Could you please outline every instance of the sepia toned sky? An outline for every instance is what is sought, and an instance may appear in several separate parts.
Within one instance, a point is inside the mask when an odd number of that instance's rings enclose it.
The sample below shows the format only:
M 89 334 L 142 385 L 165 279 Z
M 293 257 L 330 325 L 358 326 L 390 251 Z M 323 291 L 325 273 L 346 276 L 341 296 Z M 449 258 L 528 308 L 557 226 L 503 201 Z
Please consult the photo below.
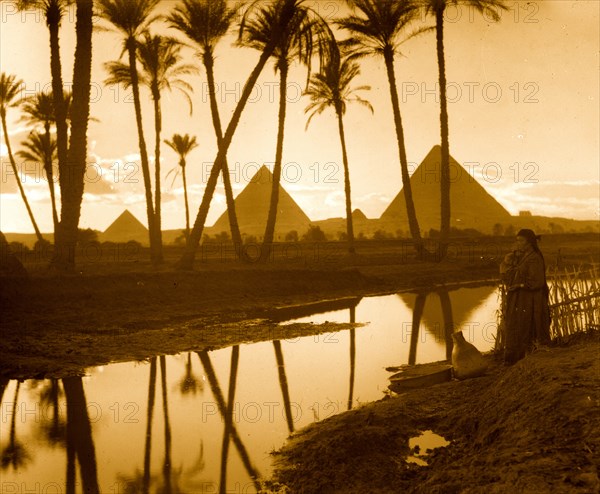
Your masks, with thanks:
M 542 0 L 530 2 L 508 0 L 500 23 L 464 7 L 448 9 L 445 30 L 451 153 L 512 215 L 523 209 L 539 215 L 599 220 L 600 208 L 599 89 L 600 3 L 595 0 Z M 94 36 L 91 113 L 96 120 L 89 127 L 89 164 L 80 226 L 104 230 L 126 207 L 146 224 L 145 206 L 133 107 L 129 91 L 104 85 L 104 63 L 119 58 L 122 43 L 115 33 L 98 30 Z M 312 220 L 344 216 L 343 174 L 337 125 L 332 111 L 315 118 L 306 132 L 305 68 L 295 66 L 290 73 L 282 184 Z M 372 103 L 375 114 L 360 106 L 349 105 L 345 120 L 352 185 L 353 208 L 359 208 L 370 218 L 378 218 L 401 188 L 401 176 L 385 68 L 381 59 L 364 59 L 355 85 L 372 86 L 361 95 Z M 439 113 L 435 33 L 431 32 L 403 43 L 395 65 L 409 161 L 415 168 L 439 139 Z M 228 154 L 235 194 L 242 190 L 260 165 L 274 162 L 278 104 L 278 78 L 270 63 L 264 70 L 246 108 Z M 42 15 L 33 11 L 17 14 L 14 2 L 0 1 L 0 69 L 24 80 L 23 96 L 50 87 L 48 32 Z M 176 133 L 197 135 L 199 146 L 187 157 L 191 210 L 196 213 L 216 149 L 204 70 L 186 79 L 194 86 L 192 117 L 187 102 L 177 91 L 163 94 L 163 139 Z M 254 50 L 234 47 L 234 33 L 218 45 L 215 71 L 223 126 L 229 121 L 243 85 L 260 54 Z M 2 172 L 0 203 L 0 228 L 6 232 L 33 232 L 10 169 L 3 135 L 1 148 Z M 32 168 L 24 177 L 26 190 L 42 232 L 53 230 L 47 182 Z M 163 229 L 184 227 L 183 189 L 180 176 L 172 183 L 172 174 L 163 183 Z M 75 8 L 68 10 L 60 33 L 64 82 L 72 80 Z M 14 152 L 32 128 L 19 121 L 19 109 L 10 109 L 8 117 L 9 135 Z M 150 94 L 143 88 L 142 95 L 146 138 L 151 158 L 154 153 L 154 125 Z M 308 1 L 327 20 L 347 14 L 343 1 Z M 226 207 L 222 187 L 218 187 L 206 225 L 212 225 Z M 167 145 L 162 147 L 162 177 L 177 166 L 177 158 Z M 200 63 L 191 47 L 183 51 L 188 62 Z M 176 31 L 157 25 L 154 32 L 180 36 Z M 166 13 L 176 2 L 163 0 L 158 9 Z M 414 27 L 433 23 L 425 18 Z

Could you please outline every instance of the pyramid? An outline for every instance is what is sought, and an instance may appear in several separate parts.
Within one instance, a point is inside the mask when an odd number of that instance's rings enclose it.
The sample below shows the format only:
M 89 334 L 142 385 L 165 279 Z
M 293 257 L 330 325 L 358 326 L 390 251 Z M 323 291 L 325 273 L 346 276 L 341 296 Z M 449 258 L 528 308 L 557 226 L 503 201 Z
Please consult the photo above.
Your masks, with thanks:
M 269 210 L 273 176 L 270 170 L 264 164 L 252 178 L 248 184 L 235 199 L 236 213 L 241 233 L 256 236 L 261 240 L 265 229 Z M 280 184 L 278 207 L 275 229 L 275 240 L 284 240 L 286 234 L 294 229 L 300 236 L 306 232 L 311 222 L 308 217 Z M 229 218 L 226 210 L 216 222 L 212 228 L 212 232 L 230 231 Z
M 101 241 L 106 242 L 125 243 L 129 241 L 137 241 L 144 245 L 149 244 L 148 229 L 127 209 L 101 234 Z
M 450 165 L 451 185 L 450 189 L 451 211 L 450 226 L 461 229 L 473 228 L 485 233 L 491 233 L 494 223 L 506 223 L 511 217 L 508 211 L 489 194 L 466 169 L 459 164 L 454 158 L 450 157 Z M 425 232 L 432 228 L 440 230 L 440 206 L 441 202 L 439 165 L 441 160 L 441 147 L 436 145 L 431 150 L 410 178 L 414 202 L 421 233 Z M 401 228 L 408 229 L 404 193 L 403 188 L 381 216 L 381 221 L 389 228 Z
M 365 214 L 359 209 L 355 209 L 352 213 L 352 217 L 353 221 L 367 221 L 367 218 Z

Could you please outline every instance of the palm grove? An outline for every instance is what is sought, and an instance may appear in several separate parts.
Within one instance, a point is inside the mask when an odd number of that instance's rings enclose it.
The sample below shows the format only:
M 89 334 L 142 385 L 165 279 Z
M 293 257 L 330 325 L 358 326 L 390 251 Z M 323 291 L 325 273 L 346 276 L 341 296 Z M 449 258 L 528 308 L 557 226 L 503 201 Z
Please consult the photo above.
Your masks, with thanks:
M 3 72 L 0 77 L 0 117 L 10 164 L 39 242 L 43 240 L 19 177 L 16 158 L 40 163 L 47 176 L 51 198 L 55 242 L 51 264 L 56 270 L 69 271 L 75 268 L 75 249 L 84 188 L 90 106 L 92 35 L 94 23 L 119 35 L 122 40 L 121 59 L 105 62 L 106 84 L 117 84 L 131 89 L 145 195 L 151 259 L 154 264 L 162 263 L 161 188 L 160 146 L 165 143 L 179 155 L 184 188 L 186 227 L 186 247 L 177 267 L 191 270 L 218 180 L 222 176 L 232 239 L 240 259 L 245 260 L 226 156 L 255 83 L 267 65 L 272 64 L 279 78 L 278 120 L 270 204 L 261 251 L 261 261 L 267 261 L 274 238 L 285 135 L 287 84 L 291 64 L 305 66 L 308 125 L 313 117 L 331 109 L 337 124 L 344 175 L 346 229 L 349 253 L 355 252 L 351 210 L 351 182 L 343 116 L 351 102 L 373 109 L 363 95 L 371 88 L 354 84 L 363 57 L 378 57 L 385 63 L 410 233 L 419 258 L 444 258 L 450 229 L 449 121 L 447 108 L 444 45 L 444 12 L 449 5 L 465 4 L 498 19 L 500 10 L 506 8 L 500 0 L 347 0 L 350 14 L 344 18 L 324 20 L 307 0 L 259 0 L 234 4 L 225 0 L 180 0 L 166 13 L 157 14 L 159 0 L 19 0 L 19 9 L 39 9 L 44 15 L 49 36 L 52 92 L 21 100 L 22 80 Z M 402 43 L 416 36 L 425 36 L 435 32 L 439 73 L 441 164 L 440 242 L 437 253 L 427 252 L 422 239 L 413 200 L 394 62 Z M 174 134 L 169 139 L 162 135 L 161 93 L 177 89 L 185 95 L 192 115 L 193 87 L 186 76 L 205 72 L 215 141 L 219 145 L 194 222 L 190 222 L 186 175 L 186 157 L 198 144 L 196 136 Z M 259 58 L 246 81 L 229 123 L 223 124 L 219 111 L 214 68 L 216 47 L 230 33 L 236 33 L 236 45 L 256 49 Z M 73 3 L 77 15 L 72 92 L 64 90 L 59 34 L 64 13 Z M 35 128 L 16 154 L 12 150 L 7 127 L 7 112 L 19 106 L 24 119 Z M 154 190 L 147 141 L 143 126 L 141 90 L 149 90 L 154 107 Z M 202 66 L 184 62 L 181 52 L 184 44 L 195 49 Z M 57 162 L 60 209 L 56 203 L 52 163 Z M 157 27 L 166 25 L 174 36 L 152 33 Z

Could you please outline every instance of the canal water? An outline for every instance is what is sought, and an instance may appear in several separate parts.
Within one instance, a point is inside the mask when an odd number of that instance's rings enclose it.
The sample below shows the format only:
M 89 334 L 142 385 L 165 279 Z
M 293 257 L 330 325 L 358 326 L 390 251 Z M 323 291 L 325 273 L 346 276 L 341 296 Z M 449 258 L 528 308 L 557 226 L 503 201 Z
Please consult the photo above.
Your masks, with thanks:
M 293 322 L 354 322 L 366 324 L 355 329 L 285 340 L 254 343 L 205 352 L 158 357 L 146 362 L 117 363 L 88 369 L 86 377 L 3 383 L 0 431 L 0 492 L 84 492 L 97 487 L 101 493 L 165 493 L 256 492 L 262 479 L 268 478 L 272 471 L 272 451 L 279 449 L 290 434 L 312 423 L 383 397 L 389 382 L 386 367 L 443 360 L 450 354 L 450 329 L 463 330 L 466 339 L 483 351 L 493 348 L 496 327 L 497 291 L 492 286 L 417 294 L 407 293 L 355 299 L 345 308 L 304 317 Z

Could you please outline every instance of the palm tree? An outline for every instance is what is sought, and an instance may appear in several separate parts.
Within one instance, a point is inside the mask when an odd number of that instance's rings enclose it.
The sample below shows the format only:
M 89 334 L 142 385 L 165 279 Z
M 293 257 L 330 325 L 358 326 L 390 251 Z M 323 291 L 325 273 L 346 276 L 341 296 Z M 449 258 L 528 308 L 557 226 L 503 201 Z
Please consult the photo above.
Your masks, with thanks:
M 170 140 L 163 141 L 179 155 L 179 165 L 181 169 L 183 181 L 184 189 L 185 212 L 186 216 L 186 240 L 189 239 L 190 234 L 189 209 L 186 175 L 186 157 L 194 148 L 198 146 L 195 135 L 191 137 L 187 134 L 182 136 L 179 134 L 174 134 Z
M 43 238 L 41 234 L 29 204 L 24 188 L 20 179 L 15 160 L 11 149 L 7 127 L 6 118 L 8 108 L 18 106 L 17 100 L 23 80 L 17 80 L 16 76 L 7 74 L 3 72 L 0 75 L 0 115 L 5 142 L 7 149 L 12 170 L 15 176 L 20 193 L 25 205 L 39 242 L 43 242 Z
M 311 103 L 305 108 L 305 113 L 311 112 L 306 125 L 307 129 L 314 115 L 321 114 L 327 107 L 332 107 L 336 114 L 341 145 L 344 170 L 344 178 L 346 205 L 346 222 L 349 254 L 355 254 L 352 214 L 350 176 L 343 120 L 347 103 L 356 102 L 365 106 L 373 112 L 373 108 L 369 102 L 357 96 L 355 92 L 361 90 L 369 90 L 370 86 L 351 87 L 352 80 L 361 73 L 358 64 L 350 59 L 341 59 L 337 43 L 333 42 L 331 48 L 333 53 L 328 64 L 324 66 L 322 70 L 311 78 L 308 89 L 304 93 L 310 97 Z
M 48 183 L 50 192 L 54 230 L 57 230 L 59 221 L 56 207 L 56 203 L 53 172 L 53 164 L 57 157 L 57 143 L 50 133 L 40 134 L 34 131 L 29 134 L 27 139 L 21 142 L 22 149 L 15 154 L 22 159 L 36 163 L 42 164 Z
M 407 212 L 409 227 L 417 252 L 421 258 L 424 254 L 424 247 L 417 219 L 412 195 L 402 120 L 400 111 L 394 66 L 394 59 L 400 45 L 404 40 L 403 35 L 407 27 L 416 17 L 417 10 L 413 4 L 407 0 L 354 0 L 349 3 L 361 12 L 361 16 L 353 15 L 338 21 L 339 26 L 350 32 L 352 37 L 342 43 L 348 50 L 351 58 L 357 58 L 376 55 L 384 58 L 390 90 L 401 168 L 402 180 Z
M 280 93 L 278 123 L 278 128 L 270 205 L 260 258 L 261 262 L 265 262 L 269 259 L 273 241 L 276 221 L 281 173 L 284 138 L 287 92 L 287 80 L 290 64 L 296 60 L 309 66 L 309 70 L 315 44 L 323 51 L 325 35 L 329 37 L 331 33 L 321 18 L 302 2 L 297 2 L 294 6 L 292 16 L 286 27 L 279 35 L 272 55 L 275 65 L 275 72 L 279 72 L 280 78 L 279 85 Z M 240 28 L 241 43 L 246 46 L 263 51 L 272 42 L 271 36 L 279 21 L 276 9 L 265 6 L 254 19 Z
M 265 41 L 259 60 L 245 83 L 242 93 L 223 136 L 214 164 L 219 169 L 223 169 L 227 153 L 242 114 L 256 82 L 268 60 L 283 40 L 288 38 L 287 34 L 298 21 L 299 11 L 304 9 L 304 0 L 278 0 L 272 4 L 259 8 L 260 1 L 253 1 L 243 14 L 241 20 L 239 37 L 240 41 L 248 39 L 248 29 L 254 30 L 260 26 L 264 27 L 264 37 Z M 196 251 L 200 241 L 208 212 L 209 203 L 203 201 L 197 215 L 186 246 L 186 250 L 178 264 L 180 269 L 192 270 Z
M 51 136 L 51 124 L 57 124 L 54 96 L 51 93 L 39 92 L 32 97 L 24 101 L 21 107 L 23 113 L 22 120 L 34 126 L 41 124 L 44 129 L 43 141 L 46 143 L 55 141 Z M 38 157 L 36 161 L 44 163 L 44 169 L 46 173 L 49 185 L 53 209 L 54 231 L 58 229 L 58 215 L 56 205 L 55 193 L 54 172 L 52 164 L 55 160 L 54 153 L 58 159 L 57 146 L 58 148 L 58 131 L 52 161 L 39 161 L 40 153 L 32 153 Z M 66 107 L 67 120 L 69 120 L 70 106 L 72 96 L 70 91 L 64 91 L 63 100 Z M 17 153 L 22 157 L 22 153 Z
M 68 128 L 67 124 L 68 114 L 68 102 L 63 91 L 62 69 L 61 62 L 59 36 L 60 24 L 66 8 L 70 5 L 74 3 L 74 0 L 19 0 L 18 5 L 19 9 L 24 10 L 34 8 L 40 9 L 44 13 L 49 32 L 50 50 L 50 66 L 52 82 L 52 96 L 57 132 L 57 150 L 59 165 L 59 169 L 66 166 L 68 155 Z
M 139 81 L 137 66 L 137 52 L 139 43 L 138 38 L 156 18 L 150 15 L 160 0 L 98 0 L 100 16 L 111 24 L 123 37 L 123 52 L 127 52 L 129 69 L 129 83 L 132 87 L 135 113 L 145 193 L 149 232 L 151 259 L 153 263 L 161 262 L 161 250 L 156 230 L 154 209 L 148 155 L 143 129 L 143 123 L 140 98 Z
M 61 220 L 55 236 L 55 247 L 52 265 L 60 270 L 75 270 L 75 250 L 79 229 L 79 222 L 84 189 L 84 176 L 86 168 L 87 148 L 87 133 L 90 109 L 91 68 L 92 52 L 93 8 L 93 0 L 76 0 L 77 7 L 76 14 L 76 43 L 73 73 L 73 94 L 70 110 L 71 128 L 67 161 L 63 165 L 60 161 L 61 154 L 60 143 L 57 136 L 59 164 L 59 181 L 61 189 Z M 57 106 L 54 107 L 57 112 L 57 129 L 59 119 Z
M 480 12 L 489 12 L 494 20 L 499 21 L 500 17 L 497 10 L 507 9 L 502 0 L 420 0 L 420 5 L 426 14 L 434 16 L 436 21 L 437 62 L 439 71 L 440 105 L 441 156 L 440 171 L 441 203 L 441 215 L 439 261 L 446 257 L 450 227 L 451 206 L 450 201 L 450 176 L 449 159 L 450 155 L 449 144 L 449 122 L 447 106 L 447 101 L 443 26 L 444 12 L 448 5 L 464 4 L 474 8 Z
M 181 4 L 176 6 L 168 19 L 169 24 L 184 34 L 197 45 L 207 74 L 207 78 L 212 119 L 218 145 L 221 145 L 223 138 L 222 126 L 217 103 L 214 73 L 215 49 L 219 41 L 226 35 L 238 10 L 229 8 L 225 0 L 182 0 Z M 213 166 L 210 174 L 202 201 L 205 208 L 208 209 L 214 193 L 220 171 L 222 171 L 229 220 L 233 243 L 241 249 L 242 241 L 236 213 L 230 177 L 226 158 L 220 167 Z
M 190 115 L 192 111 L 192 103 L 188 91 L 193 92 L 192 86 L 181 78 L 181 76 L 196 73 L 197 69 L 194 65 L 181 63 L 182 57 L 180 53 L 183 44 L 173 38 L 151 34 L 146 32 L 138 42 L 137 55 L 143 70 L 139 76 L 139 83 L 147 86 L 150 90 L 154 106 L 155 132 L 155 190 L 154 201 L 155 223 L 158 247 L 162 246 L 161 215 L 161 169 L 160 156 L 162 124 L 161 92 L 166 89 L 170 90 L 177 89 L 186 97 L 190 106 Z M 117 61 L 106 63 L 105 67 L 111 76 L 104 82 L 113 85 L 120 84 L 127 88 L 131 86 L 129 65 Z

